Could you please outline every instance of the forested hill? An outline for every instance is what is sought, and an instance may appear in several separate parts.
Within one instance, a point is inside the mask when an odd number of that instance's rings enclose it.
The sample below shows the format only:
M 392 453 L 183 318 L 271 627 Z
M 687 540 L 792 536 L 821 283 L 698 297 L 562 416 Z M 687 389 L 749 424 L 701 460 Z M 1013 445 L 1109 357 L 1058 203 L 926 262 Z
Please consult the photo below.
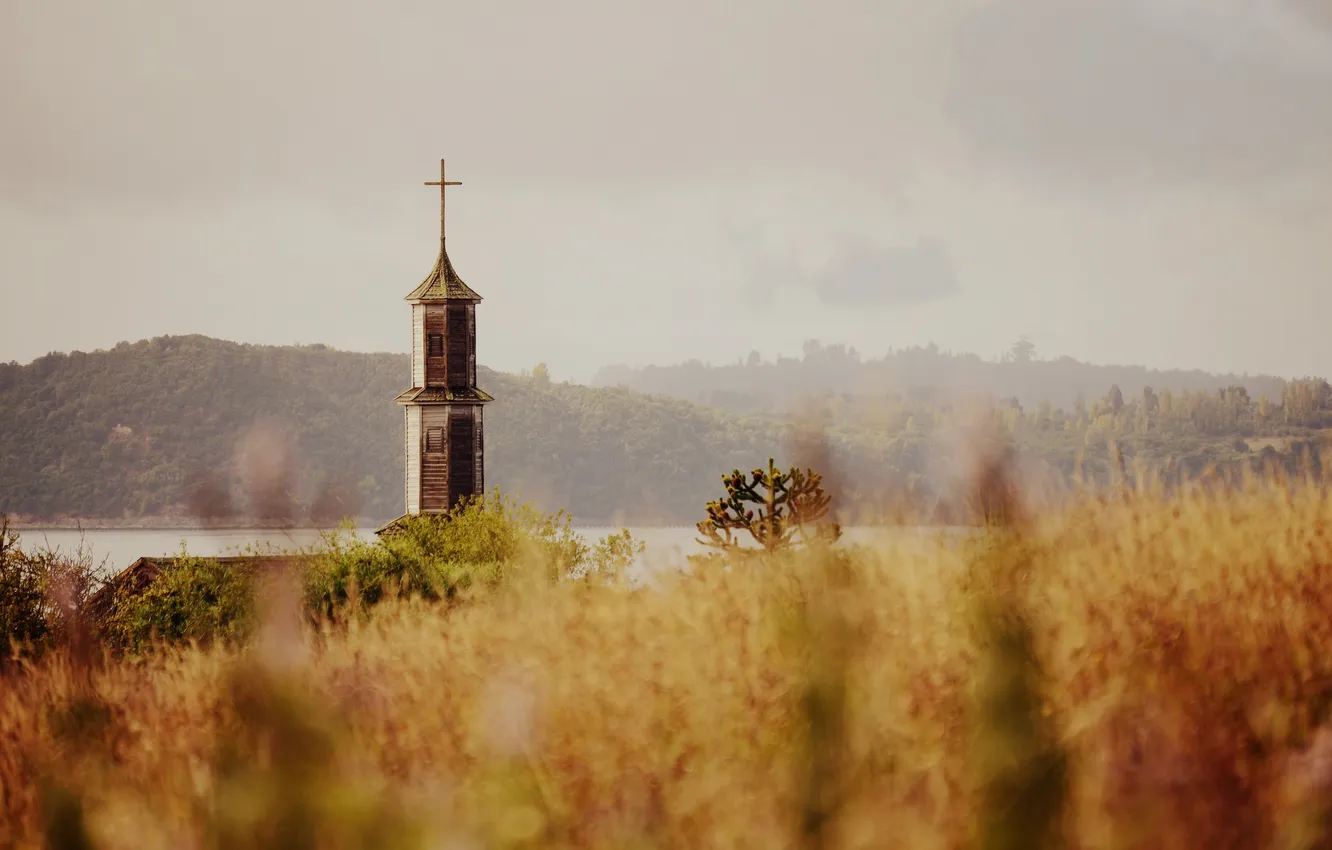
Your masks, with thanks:
M 712 365 L 693 360 L 679 365 L 636 368 L 612 366 L 601 369 L 592 381 L 595 386 L 620 386 L 642 392 L 664 394 L 741 413 L 782 412 L 809 394 L 859 394 L 908 393 L 915 389 L 987 394 L 996 399 L 1014 398 L 1028 408 L 1047 401 L 1057 408 L 1073 409 L 1080 394 L 1088 401 L 1105 394 L 1113 384 L 1127 397 L 1139 397 L 1147 386 L 1157 391 L 1213 391 L 1234 386 L 1243 386 L 1252 398 L 1280 399 L 1285 382 L 1280 378 L 1180 370 L 1155 370 L 1137 366 L 1093 365 L 1065 357 L 1049 360 L 1039 358 L 1030 342 L 1018 342 L 1004 357 L 987 361 L 974 354 L 953 354 L 933 346 L 898 349 L 876 359 L 867 359 L 843 345 L 826 346 L 810 340 L 800 358 L 779 357 L 776 361 L 764 361 L 756 351 L 737 363 Z
M 318 346 L 284 347 L 242 345 L 194 335 L 121 344 L 109 351 L 49 355 L 26 365 L 0 365 L 0 512 L 26 520 L 71 518 L 128 520 L 203 517 L 220 521 L 328 522 L 347 515 L 382 521 L 403 509 L 403 419 L 392 398 L 407 385 L 409 370 L 406 355 L 349 353 Z M 770 456 L 791 464 L 790 426 L 776 416 L 735 414 L 669 397 L 619 389 L 597 389 L 482 370 L 478 382 L 498 399 L 486 411 L 487 483 L 549 509 L 566 508 L 580 523 L 691 523 L 701 518 L 706 501 L 719 495 L 721 472 L 758 467 Z M 1198 471 L 1205 466 L 1293 458 L 1332 424 L 1332 386 L 1309 379 L 1278 386 L 1272 399 L 1252 397 L 1242 385 L 1217 391 L 1127 393 L 1111 384 L 1070 409 L 1001 403 L 990 411 L 994 427 L 1047 473 L 1067 478 L 1084 452 L 1083 476 L 1109 478 L 1109 441 L 1126 457 Z M 927 521 L 958 521 L 961 462 L 972 448 L 955 438 L 963 413 L 927 392 L 879 393 L 831 398 L 827 466 L 843 507 L 884 513 L 903 505 Z
M 257 426 L 286 435 L 296 460 L 288 486 L 297 516 L 354 509 L 372 521 L 397 516 L 403 509 L 403 419 L 392 398 L 409 384 L 407 355 L 350 353 L 319 346 L 279 347 L 244 345 L 194 335 L 120 344 L 110 351 L 48 355 L 26 365 L 0 365 L 0 512 L 23 517 L 135 518 L 198 513 L 282 514 L 283 506 L 246 504 L 245 494 L 254 490 L 240 461 Z M 752 467 L 780 448 L 779 423 L 766 420 L 746 422 L 689 403 L 618 390 L 594 389 L 481 370 L 478 383 L 498 399 L 486 409 L 487 482 L 551 508 L 567 508 L 581 521 L 696 520 L 724 470 Z

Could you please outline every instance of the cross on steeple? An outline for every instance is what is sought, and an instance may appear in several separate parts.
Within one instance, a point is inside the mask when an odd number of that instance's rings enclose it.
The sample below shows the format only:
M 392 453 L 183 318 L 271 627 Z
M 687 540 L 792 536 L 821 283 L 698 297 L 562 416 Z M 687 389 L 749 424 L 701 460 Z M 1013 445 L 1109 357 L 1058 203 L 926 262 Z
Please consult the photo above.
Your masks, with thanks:
M 451 186 L 461 186 L 462 182 L 450 182 L 446 180 L 445 167 L 445 161 L 441 158 L 440 165 L 440 180 L 436 182 L 425 182 L 424 185 L 429 186 L 439 186 L 441 198 L 440 224 L 441 228 L 441 245 L 443 245 L 445 238 L 445 201 L 446 187 Z
M 448 181 L 446 176 L 445 161 L 440 159 L 440 181 L 427 181 L 423 185 L 440 188 L 440 237 L 438 258 L 434 267 L 426 279 L 405 298 L 409 301 L 468 301 L 474 303 L 481 301 L 480 297 L 463 282 L 453 267 L 447 254 L 445 241 L 446 233 L 446 187 L 463 185 L 458 181 Z

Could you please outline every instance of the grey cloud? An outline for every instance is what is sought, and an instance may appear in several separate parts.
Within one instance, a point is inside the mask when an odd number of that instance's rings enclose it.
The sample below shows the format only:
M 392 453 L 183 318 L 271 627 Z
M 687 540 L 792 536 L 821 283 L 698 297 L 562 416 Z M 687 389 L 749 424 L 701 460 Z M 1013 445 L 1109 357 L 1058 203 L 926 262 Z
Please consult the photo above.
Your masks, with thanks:
M 977 10 L 957 31 L 958 67 L 952 81 L 951 110 L 980 159 L 1015 167 L 1028 176 L 1054 176 L 1113 186 L 1124 181 L 1213 182 L 1279 176 L 1332 164 L 1332 37 L 1276 3 L 1200 2 L 1193 0 L 1000 0 Z
M 745 293 L 750 303 L 761 308 L 769 306 L 782 290 L 807 289 L 816 293 L 820 301 L 828 305 L 867 308 L 928 302 L 948 296 L 960 289 L 953 254 L 939 238 L 926 237 L 904 246 L 883 246 L 861 236 L 843 238 L 830 256 L 810 269 L 792 255 L 779 256 L 762 247 L 752 233 L 732 238 L 744 267 Z
M 1323 29 L 1326 33 L 1332 33 L 1332 5 L 1323 0 L 1288 0 L 1287 4 L 1296 15 L 1300 16 L 1301 20 L 1312 24 Z
M 824 302 L 837 305 L 870 307 L 931 301 L 951 294 L 958 289 L 958 280 L 952 256 L 942 241 L 932 238 L 923 238 L 914 244 L 898 248 L 884 248 L 862 240 L 848 241 L 821 271 L 811 277 L 810 282 Z

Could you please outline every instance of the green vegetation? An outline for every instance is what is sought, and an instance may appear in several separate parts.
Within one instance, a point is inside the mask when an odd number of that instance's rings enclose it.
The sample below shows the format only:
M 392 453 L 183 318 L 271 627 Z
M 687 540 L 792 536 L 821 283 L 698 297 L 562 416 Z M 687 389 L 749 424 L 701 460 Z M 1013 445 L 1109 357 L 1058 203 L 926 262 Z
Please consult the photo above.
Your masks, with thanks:
M 257 623 L 256 594 L 262 581 L 284 571 L 295 571 L 301 583 L 305 616 L 312 622 L 353 611 L 363 612 L 390 597 L 409 596 L 433 602 L 455 601 L 470 593 L 528 580 L 567 581 L 613 585 L 622 582 L 643 545 L 624 531 L 591 544 L 574 531 L 566 513 L 544 514 L 529 504 L 520 504 L 496 491 L 489 497 L 470 500 L 446 520 L 427 516 L 409 517 L 382 539 L 368 541 L 354 536 L 348 527 L 326 534 L 318 544 L 300 553 L 250 552 L 248 558 L 211 559 L 181 555 L 164 563 L 144 589 L 118 592 L 116 606 L 100 630 L 111 647 L 138 652 L 156 641 L 178 642 L 244 641 L 252 636 Z M 538 564 L 540 575 L 514 572 Z
M 161 570 L 141 593 L 120 593 L 117 604 L 102 631 L 108 645 L 137 651 L 150 647 L 154 641 L 178 642 L 191 641 L 206 644 L 216 640 L 227 641 L 245 640 L 252 634 L 256 621 L 255 605 L 257 569 L 254 564 L 239 560 L 227 561 L 183 555 L 165 563 Z
M 11 529 L 7 517 L 0 517 L 0 670 L 17 651 L 39 652 L 54 644 L 70 641 L 75 631 L 77 615 L 97 587 L 97 570 L 86 550 L 63 554 L 44 549 L 25 551 L 19 546 L 20 536 Z
M 26 365 L 0 365 L 0 511 L 22 519 L 72 517 L 139 521 L 156 516 L 247 523 L 314 523 L 327 527 L 352 514 L 376 522 L 397 516 L 402 510 L 401 413 L 390 400 L 403 387 L 408 361 L 401 355 L 346 353 L 321 347 L 252 347 L 190 335 L 120 345 L 111 351 L 47 356 Z M 969 522 L 972 514 L 960 476 L 975 451 L 967 432 L 977 417 L 940 389 L 920 386 L 935 373 L 916 362 L 942 364 L 993 391 L 1012 386 L 994 375 L 1031 375 L 1030 398 L 1044 385 L 1056 396 L 1072 386 L 1099 386 L 1063 405 L 1000 398 L 979 418 L 1017 451 L 1024 473 L 1063 488 L 1076 477 L 1102 484 L 1139 464 L 1195 477 L 1209 467 L 1243 468 L 1275 463 L 1296 471 L 1304 454 L 1317 469 L 1323 428 L 1332 423 L 1332 395 L 1325 381 L 1260 379 L 1213 388 L 1221 378 L 1184 373 L 1151 373 L 1178 386 L 1098 383 L 1120 372 L 1066 361 L 1039 362 L 1025 349 L 998 365 L 921 350 L 883 360 L 903 367 L 890 378 L 854 370 L 855 359 L 819 347 L 797 363 L 725 368 L 755 371 L 755 392 L 773 381 L 802 387 L 787 371 L 811 368 L 817 376 L 859 374 L 855 386 L 829 381 L 808 406 L 826 422 L 828 457 L 819 467 L 838 482 L 842 522 L 890 521 Z M 487 481 L 549 510 L 565 507 L 578 524 L 694 524 L 698 505 L 711 498 L 717 469 L 746 468 L 754 457 L 785 457 L 800 437 L 793 423 L 776 415 L 742 414 L 665 396 L 552 382 L 543 367 L 527 378 L 481 370 L 479 383 L 498 398 L 486 411 Z M 714 372 L 699 366 L 701 387 Z
M 446 522 L 430 516 L 409 517 L 380 541 L 364 541 L 344 531 L 326 536 L 323 543 L 311 552 L 304 578 L 307 609 L 314 615 L 333 615 L 354 598 L 357 608 L 377 603 L 387 594 L 410 593 L 429 600 L 450 600 L 476 587 L 491 588 L 518 578 L 510 573 L 520 565 L 540 564 L 545 579 L 619 582 L 642 547 L 625 532 L 604 538 L 593 546 L 574 531 L 567 513 L 544 514 L 528 503 L 520 504 L 496 490 L 488 497 L 468 500 Z
M 833 542 L 841 535 L 836 523 L 826 522 L 832 498 L 822 488 L 822 476 L 816 472 L 793 467 L 788 471 L 779 470 L 769 457 L 767 469 L 755 468 L 748 478 L 737 469 L 722 476 L 727 496 L 706 504 L 707 518 L 697 524 L 701 542 L 715 549 L 732 552 L 743 547 L 735 535 L 737 531 L 747 533 L 762 551 L 770 553 L 784 550 L 819 537 Z

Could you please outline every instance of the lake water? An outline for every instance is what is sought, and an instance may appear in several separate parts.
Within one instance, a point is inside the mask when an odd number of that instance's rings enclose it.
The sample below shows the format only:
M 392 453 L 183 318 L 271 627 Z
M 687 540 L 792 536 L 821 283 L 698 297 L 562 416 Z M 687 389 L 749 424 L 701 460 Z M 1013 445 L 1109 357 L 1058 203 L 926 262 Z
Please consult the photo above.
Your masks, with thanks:
M 91 529 L 79 530 L 57 529 L 18 529 L 24 548 L 46 547 L 65 553 L 73 553 L 81 547 L 92 554 L 94 564 L 104 564 L 106 572 L 114 574 L 140 557 L 179 554 L 183 548 L 190 554 L 201 556 L 241 555 L 247 548 L 292 550 L 316 543 L 325 532 L 318 529 L 275 530 L 271 529 Z M 642 527 L 629 529 L 635 538 L 646 543 L 646 550 L 636 567 L 649 573 L 666 566 L 682 564 L 686 555 L 699 553 L 705 548 L 695 541 L 696 530 L 686 527 Z M 866 543 L 889 536 L 928 534 L 929 530 L 854 528 L 845 530 L 844 540 Z M 591 543 L 620 529 L 587 527 L 575 530 Z M 368 540 L 374 538 L 374 529 L 357 529 L 357 536 Z

